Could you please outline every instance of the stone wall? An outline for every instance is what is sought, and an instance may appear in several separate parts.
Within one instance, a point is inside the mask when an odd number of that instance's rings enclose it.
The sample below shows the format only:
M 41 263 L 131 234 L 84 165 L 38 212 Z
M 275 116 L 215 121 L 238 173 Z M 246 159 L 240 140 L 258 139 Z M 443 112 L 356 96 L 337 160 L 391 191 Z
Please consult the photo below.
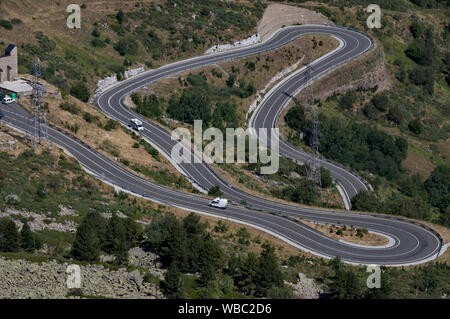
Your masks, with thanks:
M 5 55 L 1 57 L 0 58 L 0 83 L 4 82 L 5 81 L 14 81 L 18 74 L 17 71 L 18 64 L 17 59 L 18 61 L 17 52 L 17 47 L 13 46 L 9 46 L 9 50 L 5 51 Z
M 262 18 L 258 24 L 257 30 L 262 42 L 268 38 L 276 31 L 284 26 L 299 24 L 333 24 L 323 15 L 319 13 L 299 7 L 282 4 L 270 4 L 266 9 Z

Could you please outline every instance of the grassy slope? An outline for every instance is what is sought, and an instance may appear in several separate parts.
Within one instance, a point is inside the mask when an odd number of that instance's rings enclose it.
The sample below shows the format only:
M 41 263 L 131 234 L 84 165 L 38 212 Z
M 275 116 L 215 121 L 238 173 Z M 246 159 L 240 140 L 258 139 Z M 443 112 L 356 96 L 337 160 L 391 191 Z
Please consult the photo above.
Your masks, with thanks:
M 78 79 L 87 82 L 92 91 L 97 80 L 113 73 L 123 71 L 125 57 L 134 66 L 142 65 L 157 66 L 189 56 L 198 55 L 214 43 L 231 41 L 253 33 L 264 8 L 260 3 L 223 2 L 213 1 L 194 2 L 182 5 L 174 1 L 109 1 L 87 2 L 82 6 L 81 13 L 82 22 L 81 29 L 67 29 L 66 24 L 66 7 L 73 2 L 68 0 L 56 1 L 3 0 L 0 5 L 0 20 L 11 20 L 19 18 L 22 22 L 13 26 L 12 30 L 1 29 L 0 44 L 5 45 L 12 43 L 19 45 L 20 73 L 28 73 L 31 69 L 32 56 L 37 55 L 42 59 L 44 79 L 67 91 Z M 114 48 L 117 41 L 126 39 L 131 41 L 138 46 L 124 56 L 119 54 Z M 37 40 L 35 34 L 40 31 L 49 38 L 44 45 Z M 98 40 L 99 45 L 94 46 L 92 42 L 96 38 L 92 33 L 95 28 L 99 31 Z M 120 24 L 116 16 L 120 8 L 126 14 Z
M 180 74 L 174 77 L 164 79 L 138 91 L 141 96 L 155 94 L 161 102 L 161 108 L 165 110 L 171 97 L 181 95 L 184 89 L 195 86 L 185 81 L 192 74 L 196 75 L 203 74 L 207 83 L 207 88 L 201 91 L 210 101 L 213 111 L 216 103 L 226 101 L 237 105 L 236 114 L 237 125 L 245 128 L 245 116 L 251 103 L 255 100 L 256 95 L 242 97 L 233 94 L 225 95 L 221 92 L 231 89 L 225 84 L 230 74 L 236 74 L 236 80 L 235 89 L 240 81 L 254 84 L 257 90 L 262 90 L 277 73 L 299 61 L 304 62 L 307 48 L 313 49 L 313 58 L 321 56 L 338 46 L 338 42 L 324 35 L 308 36 L 300 38 L 281 48 L 260 54 L 254 57 L 224 62 L 216 65 Z M 219 164 L 214 166 L 224 178 L 250 192 L 267 197 L 274 198 L 271 190 L 286 186 L 294 187 L 296 179 L 289 178 L 289 171 L 286 175 L 286 171 L 289 164 L 283 158 L 280 163 L 280 171 L 284 169 L 283 173 L 267 176 L 260 176 L 246 169 L 246 165 Z M 344 207 L 336 188 L 324 190 L 325 205 L 331 207 Z M 192 126 L 174 122 L 159 118 L 159 123 L 170 129 L 182 126 L 192 130 Z M 274 187 L 276 182 L 280 187 Z M 300 63 L 299 68 L 305 64 Z
M 424 9 L 413 5 L 407 1 L 399 1 L 395 3 L 380 3 L 382 10 L 382 29 L 369 30 L 364 22 L 368 15 L 363 11 L 366 3 L 354 2 L 344 5 L 342 1 L 336 1 L 331 4 L 320 4 L 320 8 L 326 7 L 331 19 L 339 25 L 345 25 L 365 31 L 375 38 L 384 48 L 387 65 L 392 83 L 389 92 L 391 106 L 398 105 L 403 113 L 403 120 L 399 125 L 386 119 L 386 114 L 380 114 L 377 121 L 378 127 L 393 135 L 401 135 L 407 138 L 411 145 L 408 157 L 402 165 L 409 175 L 419 173 L 426 178 L 436 165 L 450 162 L 445 150 L 450 147 L 449 135 L 450 115 L 448 105 L 450 94 L 449 87 L 446 83 L 442 73 L 437 72 L 434 88 L 435 94 L 431 97 L 408 80 L 401 82 L 395 77 L 402 67 L 407 73 L 417 66 L 411 59 L 406 56 L 405 51 L 409 44 L 414 38 L 410 30 L 411 23 L 419 18 L 424 28 L 430 26 L 435 33 L 438 53 L 436 58 L 441 59 L 447 51 L 444 28 L 449 24 L 448 15 L 449 9 L 444 7 L 431 9 Z M 365 103 L 369 101 L 374 94 L 370 92 L 358 93 L 358 101 L 354 107 L 353 112 L 343 111 L 339 108 L 336 101 L 327 101 L 322 103 L 323 111 L 329 115 L 338 115 L 356 121 L 367 122 L 367 118 L 362 114 L 361 110 Z M 408 130 L 408 123 L 414 119 L 419 119 L 424 127 L 421 134 L 417 135 Z

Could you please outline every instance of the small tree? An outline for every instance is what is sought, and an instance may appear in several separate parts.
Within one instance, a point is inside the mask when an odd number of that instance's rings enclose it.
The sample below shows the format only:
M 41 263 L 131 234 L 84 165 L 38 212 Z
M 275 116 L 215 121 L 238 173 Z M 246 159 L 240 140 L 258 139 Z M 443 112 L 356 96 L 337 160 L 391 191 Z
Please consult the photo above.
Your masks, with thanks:
M 422 132 L 423 128 L 422 124 L 421 123 L 418 119 L 415 119 L 410 122 L 408 126 L 411 132 L 412 132 L 418 135 Z
M 90 94 L 89 89 L 83 82 L 79 82 L 72 86 L 70 90 L 70 94 L 75 97 L 84 102 L 88 102 L 90 97 Z
M 125 13 L 120 9 L 116 16 L 116 18 L 119 24 L 123 24 L 122 23 L 127 21 Z
M 25 223 L 22 228 L 20 235 L 21 239 L 21 247 L 25 250 L 29 252 L 33 252 L 41 247 L 41 243 L 39 239 L 33 234 L 28 224 L 29 223 Z
M 220 189 L 219 185 L 216 185 L 211 188 L 210 189 L 208 193 L 210 195 L 219 197 L 223 195 L 223 193 Z
M 97 234 L 97 230 L 89 218 L 85 218 L 77 229 L 76 235 L 74 243 L 72 247 L 71 255 L 76 259 L 82 261 L 95 262 L 99 260 L 100 252 L 100 242 Z
M 387 111 L 387 110 L 389 106 L 389 99 L 386 94 L 382 93 L 376 95 L 372 98 L 372 102 L 375 107 L 380 111 L 383 112 Z
M 20 238 L 18 230 L 16 225 L 12 219 L 8 217 L 0 218 L 0 251 L 11 252 L 15 252 L 19 250 L 20 244 Z
M 333 180 L 329 170 L 325 168 L 321 167 L 320 169 L 321 177 L 321 185 L 323 188 L 327 188 L 333 185 Z
M 357 100 L 357 97 L 354 91 L 350 91 L 346 93 L 345 93 L 339 101 L 339 106 L 343 109 L 347 110 L 351 110 L 352 109 L 354 104 Z
M 273 287 L 281 287 L 283 284 L 283 277 L 278 262 L 278 260 L 275 254 L 275 248 L 267 243 L 262 244 L 263 250 L 259 258 L 259 272 L 258 277 L 257 288 L 258 292 L 262 295 L 267 296 L 268 290 Z
M 172 299 L 180 299 L 184 298 L 183 289 L 183 284 L 181 278 L 181 274 L 177 266 L 176 262 L 172 262 L 164 276 L 164 280 L 162 283 L 162 288 L 164 293 L 167 298 Z

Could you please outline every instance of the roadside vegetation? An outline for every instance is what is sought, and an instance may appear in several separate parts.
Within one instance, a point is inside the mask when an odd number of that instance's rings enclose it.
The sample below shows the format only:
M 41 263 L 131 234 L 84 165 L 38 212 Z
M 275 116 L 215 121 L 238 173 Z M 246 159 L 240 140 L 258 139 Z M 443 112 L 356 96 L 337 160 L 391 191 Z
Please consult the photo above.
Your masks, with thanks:
M 443 13 L 449 10 L 444 1 L 405 1 L 382 1 L 378 3 L 382 9 L 382 28 L 369 30 L 365 22 L 368 15 L 363 11 L 370 1 L 324 1 L 314 9 L 323 13 L 338 25 L 345 25 L 360 29 L 374 37 L 378 45 L 382 47 L 390 84 L 383 83 L 383 91 L 378 87 L 360 87 L 338 94 L 331 94 L 326 98 L 316 102 L 320 112 L 321 137 L 321 155 L 338 162 L 360 173 L 375 188 L 375 192 L 362 192 L 352 200 L 354 210 L 375 211 L 431 221 L 449 227 L 449 179 L 448 172 L 450 165 L 448 152 L 449 144 L 449 83 L 448 79 L 449 65 L 448 38 L 449 22 Z M 294 105 L 285 113 L 284 122 L 290 128 L 284 132 L 289 141 L 308 150 L 311 124 L 309 113 L 300 105 Z M 320 89 L 315 89 L 315 93 L 321 95 Z
M 325 295 L 330 298 L 438 298 L 449 293 L 446 283 L 450 269 L 445 263 L 432 263 L 422 266 L 403 268 L 382 268 L 382 289 L 370 290 L 366 287 L 366 268 L 344 265 L 338 258 L 330 261 L 300 253 L 296 249 L 272 240 L 263 233 L 229 222 L 177 211 L 121 193 L 114 194 L 113 189 L 84 173 L 75 161 L 55 151 L 38 153 L 27 150 L 16 157 L 0 152 L 0 212 L 6 209 L 25 210 L 56 218 L 57 223 L 72 219 L 77 225 L 77 233 L 70 233 L 46 230 L 32 231 L 26 226 L 30 221 L 18 215 L 0 218 L 0 256 L 13 259 L 26 259 L 32 262 L 40 262 L 55 259 L 59 262 L 74 262 L 84 264 L 100 264 L 110 269 L 125 267 L 130 271 L 137 269 L 128 264 L 128 248 L 138 246 L 156 253 L 167 270 L 161 281 L 144 269 L 138 269 L 146 274 L 146 279 L 159 284 L 167 298 L 293 298 L 293 289 L 286 283 L 297 283 L 297 273 L 302 272 L 324 287 Z M 80 216 L 59 216 L 60 204 L 70 207 Z M 113 256 L 109 262 L 101 261 L 100 255 Z M 24 225 L 20 232 L 15 221 L 21 221 Z M 150 222 L 147 226 L 137 222 L 142 219 Z M 17 194 L 16 201 L 6 195 Z
M 86 102 L 91 96 L 97 80 L 116 73 L 121 81 L 125 69 L 141 66 L 154 67 L 183 58 L 200 54 L 213 45 L 219 43 L 226 43 L 250 36 L 263 13 L 265 6 L 261 1 L 250 2 L 194 1 L 188 5 L 172 0 L 156 3 L 146 1 L 107 3 L 103 6 L 86 3 L 81 8 L 83 27 L 74 33 L 65 26 L 65 10 L 64 3 L 45 0 L 32 5 L 33 9 L 24 3 L 11 4 L 5 0 L 0 5 L 0 29 L 2 33 L 1 45 L 15 43 L 19 48 L 19 61 L 20 73 L 27 74 L 31 73 L 34 56 L 38 56 L 42 63 L 42 71 L 44 79 L 66 92 Z M 41 17 L 31 17 L 30 12 L 43 12 L 49 13 L 46 19 L 50 23 L 41 23 Z M 33 28 L 21 20 L 33 20 Z

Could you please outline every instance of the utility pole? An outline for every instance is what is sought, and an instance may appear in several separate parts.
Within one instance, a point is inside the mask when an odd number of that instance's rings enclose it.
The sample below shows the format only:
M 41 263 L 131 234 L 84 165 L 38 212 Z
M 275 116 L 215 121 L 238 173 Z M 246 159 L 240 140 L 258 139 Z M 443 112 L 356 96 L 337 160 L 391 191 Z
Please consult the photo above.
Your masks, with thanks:
M 318 156 L 320 143 L 319 141 L 320 129 L 320 125 L 319 121 L 317 107 L 316 109 L 315 104 L 312 80 L 312 53 L 309 49 L 307 56 L 307 63 L 305 73 L 305 80 L 308 85 L 306 94 L 306 98 L 307 106 L 311 109 L 312 125 L 311 138 L 310 145 L 312 153 L 312 158 L 308 161 L 308 165 L 307 174 L 308 178 L 314 181 L 317 187 L 318 193 L 321 199 L 322 197 L 321 176 Z
M 43 110 L 43 97 L 46 92 L 46 87 L 39 81 L 42 77 L 39 58 L 35 57 L 33 68 L 33 81 L 32 85 L 33 89 L 32 94 L 32 100 L 34 109 L 33 112 L 34 112 L 32 120 L 33 120 L 32 126 L 30 130 L 31 131 L 30 138 L 32 140 L 33 146 L 36 150 L 37 145 L 41 143 L 41 139 L 45 139 L 47 143 L 48 148 L 50 148 L 50 143 L 48 135 L 47 124 L 47 118 L 45 110 Z

